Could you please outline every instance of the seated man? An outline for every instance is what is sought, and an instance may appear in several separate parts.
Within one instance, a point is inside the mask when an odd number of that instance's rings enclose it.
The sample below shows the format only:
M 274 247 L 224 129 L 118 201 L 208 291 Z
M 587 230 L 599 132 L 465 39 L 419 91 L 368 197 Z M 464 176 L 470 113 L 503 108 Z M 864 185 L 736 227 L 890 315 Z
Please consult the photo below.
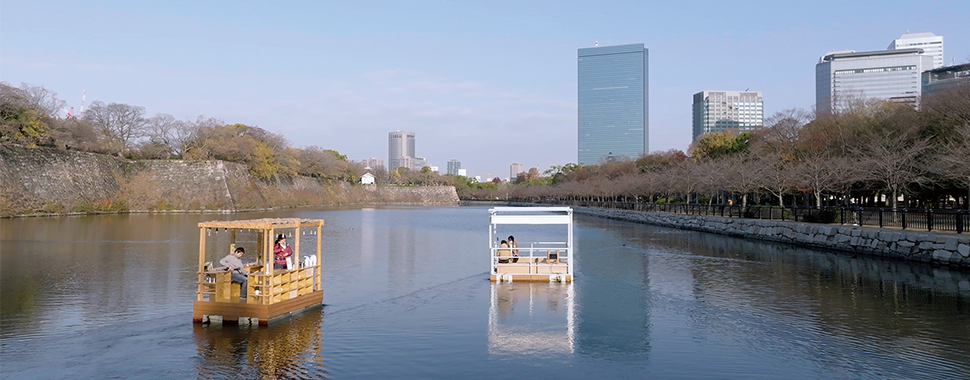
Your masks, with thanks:
M 500 249 L 497 251 L 497 255 L 499 258 L 498 263 L 509 263 L 509 259 L 512 255 L 512 251 L 508 249 Z M 500 241 L 500 248 L 509 248 L 509 243 L 505 240 Z
M 234 252 L 227 255 L 227 256 L 220 260 L 220 264 L 226 266 L 231 273 L 231 279 L 233 282 L 237 282 L 241 284 L 240 297 L 244 299 L 246 298 L 248 274 L 243 268 L 244 266 L 241 260 L 241 258 L 245 252 L 244 247 L 237 247 Z

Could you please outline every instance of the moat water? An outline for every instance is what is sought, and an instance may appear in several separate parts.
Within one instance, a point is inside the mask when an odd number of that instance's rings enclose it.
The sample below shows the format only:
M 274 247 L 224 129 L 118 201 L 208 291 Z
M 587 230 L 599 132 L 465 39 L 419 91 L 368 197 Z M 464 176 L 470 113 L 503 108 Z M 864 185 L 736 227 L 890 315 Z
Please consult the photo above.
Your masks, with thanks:
M 225 215 L 118 215 L 0 220 L 0 379 L 90 378 L 204 379 L 319 378 L 403 378 L 476 379 L 535 378 L 902 379 L 945 379 L 970 377 L 970 274 L 915 264 L 825 252 L 702 233 L 576 216 L 576 274 L 574 283 L 491 283 L 488 278 L 488 207 L 386 207 L 374 208 L 295 210 Z M 195 297 L 199 222 L 217 219 L 248 219 L 267 217 L 325 218 L 323 265 L 324 307 L 284 319 L 269 327 L 192 324 L 191 311 Z M 526 229 L 515 235 L 520 246 L 536 238 Z

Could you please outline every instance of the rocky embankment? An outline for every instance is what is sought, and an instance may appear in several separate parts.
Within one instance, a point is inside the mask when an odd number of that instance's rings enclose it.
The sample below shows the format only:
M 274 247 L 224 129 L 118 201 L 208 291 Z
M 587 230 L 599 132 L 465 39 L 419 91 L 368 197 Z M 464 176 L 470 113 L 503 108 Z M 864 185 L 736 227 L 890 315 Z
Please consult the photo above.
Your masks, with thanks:
M 220 211 L 225 212 L 290 207 L 354 204 L 458 204 L 457 192 L 452 186 L 420 187 L 366 186 L 342 182 L 334 183 L 307 177 L 284 177 L 262 180 L 252 177 L 243 165 L 220 161 L 149 160 L 128 160 L 113 156 L 48 148 L 30 148 L 3 144 L 0 148 L 0 216 L 117 212 L 200 211 Z
M 875 228 L 748 219 L 728 218 L 621 210 L 574 207 L 577 213 L 613 219 L 742 237 L 752 239 L 780 242 L 826 250 L 834 250 L 911 261 L 916 261 L 966 270 L 970 269 L 970 235 L 882 229 Z

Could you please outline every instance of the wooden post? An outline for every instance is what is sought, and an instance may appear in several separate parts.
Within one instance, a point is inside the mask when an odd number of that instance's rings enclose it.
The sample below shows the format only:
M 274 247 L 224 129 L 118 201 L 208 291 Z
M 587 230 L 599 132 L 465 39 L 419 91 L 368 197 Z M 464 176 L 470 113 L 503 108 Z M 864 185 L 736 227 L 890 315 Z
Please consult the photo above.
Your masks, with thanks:
M 322 266 L 321 247 L 322 235 L 321 233 L 322 229 L 322 225 L 318 222 L 317 224 L 316 237 L 317 235 L 316 264 L 314 272 L 316 285 L 315 290 L 322 290 L 322 281 L 321 283 L 322 275 Z
M 205 274 L 203 272 L 205 256 L 205 246 L 206 228 L 200 228 L 200 238 L 199 259 L 197 285 L 197 300 L 202 302 L 203 298 L 203 286 L 204 278 Z
M 293 253 L 291 257 L 291 261 L 293 262 L 295 268 L 299 269 L 299 263 L 300 241 L 300 229 L 299 224 L 294 230 L 294 242 Z

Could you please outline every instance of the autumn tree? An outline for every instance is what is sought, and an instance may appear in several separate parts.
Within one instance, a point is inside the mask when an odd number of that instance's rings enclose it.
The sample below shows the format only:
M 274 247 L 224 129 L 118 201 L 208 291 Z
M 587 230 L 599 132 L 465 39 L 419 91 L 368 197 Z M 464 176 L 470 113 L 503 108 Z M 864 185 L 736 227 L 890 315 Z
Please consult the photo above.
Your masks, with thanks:
M 15 88 L 5 84 L 0 84 L 0 142 L 9 142 L 28 145 L 29 146 L 49 144 L 53 141 L 47 115 L 43 109 L 35 109 L 36 105 L 28 93 L 21 89 Z
M 719 132 L 712 132 L 702 135 L 699 140 L 690 146 L 689 150 L 690 156 L 696 160 L 720 157 L 744 152 L 748 150 L 749 141 L 752 136 L 750 132 L 739 132 L 736 128 Z

